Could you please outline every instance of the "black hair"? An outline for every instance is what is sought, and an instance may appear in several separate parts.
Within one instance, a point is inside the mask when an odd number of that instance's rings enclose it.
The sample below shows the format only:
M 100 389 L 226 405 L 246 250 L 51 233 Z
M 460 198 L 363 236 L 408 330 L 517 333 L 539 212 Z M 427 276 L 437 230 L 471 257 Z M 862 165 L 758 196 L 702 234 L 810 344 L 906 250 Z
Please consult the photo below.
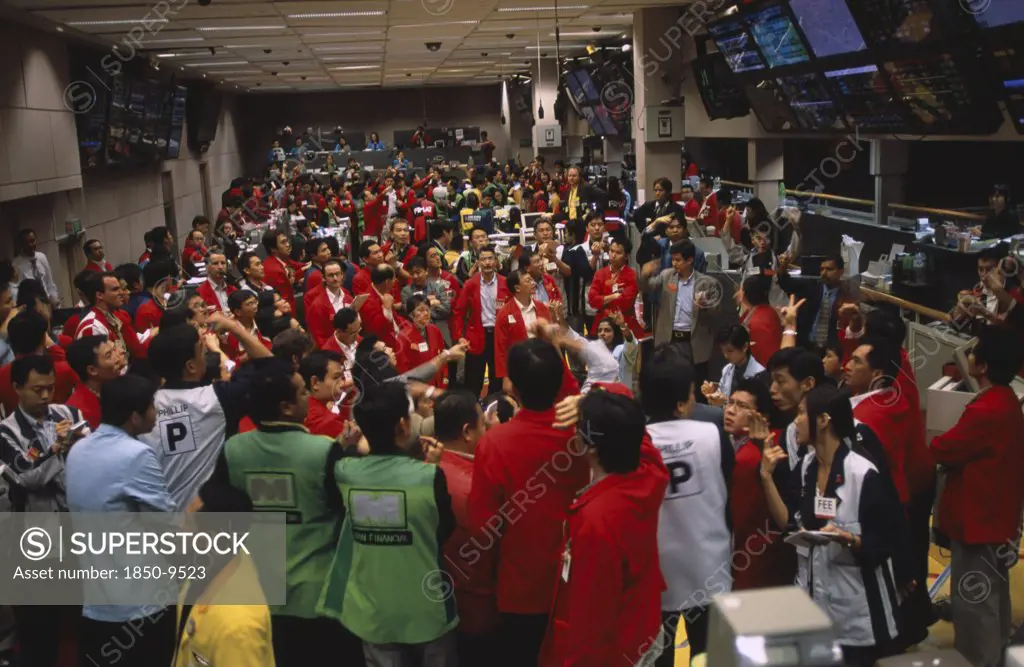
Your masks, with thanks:
M 44 342 L 47 332 L 48 324 L 46 318 L 35 310 L 29 309 L 15 315 L 8 324 L 8 342 L 13 353 L 17 356 L 33 354 Z
M 673 189 L 673 185 L 672 180 L 666 177 L 659 177 L 654 182 L 654 186 L 661 186 L 664 191 L 671 194 Z
M 506 278 L 506 283 L 507 289 L 510 294 L 513 294 L 516 289 L 519 285 L 524 271 L 521 269 L 526 268 L 521 265 L 519 271 L 511 271 Z
M 15 306 L 19 308 L 33 309 L 37 303 L 49 304 L 50 300 L 41 282 L 35 279 L 25 279 L 19 284 Z
M 743 280 L 742 285 L 744 297 L 751 306 L 763 305 L 769 303 L 769 297 L 771 285 L 771 278 L 762 274 L 758 274 L 749 276 Z
M 395 453 L 399 448 L 395 442 L 396 430 L 402 419 L 410 419 L 410 402 L 405 385 L 397 382 L 380 383 L 362 387 L 361 399 L 352 410 L 355 421 L 366 438 L 373 453 Z
M 484 252 L 488 252 L 492 253 L 496 255 L 497 251 L 494 244 L 488 243 L 479 249 L 478 256 Z
M 200 383 L 204 386 L 212 385 L 216 381 L 220 380 L 221 376 L 221 370 L 222 360 L 220 354 L 207 350 L 204 354 L 204 358 L 206 371 L 203 379 Z
M 439 217 L 428 226 L 428 236 L 430 240 L 436 240 L 441 238 L 446 233 L 454 230 L 454 227 L 449 220 Z
M 280 236 L 285 236 L 287 239 L 287 234 L 275 228 L 272 228 L 263 233 L 261 240 L 261 244 L 268 254 L 268 256 L 273 254 L 277 246 L 277 241 Z
M 237 531 L 240 527 L 236 522 L 253 511 L 253 504 L 249 495 L 244 491 L 221 479 L 211 478 L 200 487 L 198 495 L 203 507 L 198 511 L 205 512 L 228 513 L 235 515 L 231 518 L 233 530 Z
M 464 390 L 455 390 L 444 393 L 434 404 L 434 437 L 443 442 L 457 440 L 462 434 L 463 428 L 467 425 L 475 425 L 480 417 L 477 399 L 471 392 Z
M 229 295 L 228 300 L 228 304 L 229 310 L 233 312 L 239 310 L 247 299 L 256 297 L 258 302 L 258 295 L 253 291 L 246 289 L 241 290 L 238 290 Z
M 187 362 L 195 359 L 195 352 L 196 346 L 200 341 L 199 333 L 194 327 L 187 325 L 178 325 L 167 328 L 161 327 L 157 334 L 150 343 L 147 356 L 155 373 L 166 381 L 179 381 L 183 379 Z
M 524 408 L 535 411 L 543 411 L 552 408 L 562 385 L 563 375 L 563 360 L 556 347 L 547 341 L 534 338 L 514 344 L 508 354 L 508 376 L 519 396 Z
M 165 311 L 161 314 L 159 325 L 160 330 L 182 325 L 189 325 L 195 316 L 187 301 Z
M 642 367 L 640 377 L 640 394 L 644 411 L 653 421 L 668 421 L 676 418 L 677 404 L 688 402 L 693 391 L 694 369 L 691 363 L 683 356 L 670 347 L 657 349 L 649 360 Z
M 610 236 L 609 246 L 612 244 L 617 244 L 623 247 L 626 257 L 627 263 L 632 249 L 632 243 L 623 233 L 615 233 Z
M 809 378 L 814 378 L 816 387 L 824 379 L 824 370 L 822 359 L 813 353 L 802 348 L 783 348 L 777 352 L 769 359 L 768 368 L 769 373 L 773 373 L 777 370 L 786 369 L 790 376 L 799 382 Z
M 864 315 L 864 331 L 866 335 L 884 339 L 901 347 L 906 337 L 906 325 L 904 320 L 895 314 L 882 309 L 875 309 Z
M 137 264 L 133 263 L 120 264 L 115 268 L 114 272 L 120 280 L 124 280 L 130 289 L 134 289 L 134 287 L 142 282 L 143 271 Z
M 272 351 L 274 356 L 282 358 L 294 363 L 295 358 L 302 359 L 315 349 L 315 342 L 309 334 L 302 330 L 291 327 L 289 317 L 284 316 L 275 319 L 271 328 L 275 329 L 282 321 L 287 323 L 287 328 L 273 333 L 270 337 L 272 341 Z
M 473 233 L 477 231 L 481 231 L 489 238 L 488 230 L 484 227 L 478 224 L 472 227 L 468 235 L 471 240 Z
M 858 346 L 867 345 L 872 348 L 866 356 L 866 362 L 872 371 L 881 371 L 882 377 L 872 383 L 871 389 L 879 389 L 891 386 L 900 373 L 900 350 L 899 346 L 884 338 L 868 335 L 858 342 Z
M 87 293 L 89 282 L 91 278 L 96 272 L 92 270 L 87 269 L 77 273 L 73 280 L 73 284 L 76 290 L 84 295 Z
M 595 449 L 600 466 L 607 473 L 628 473 L 636 470 L 640 463 L 640 451 L 646 427 L 644 411 L 634 399 L 606 391 L 590 391 L 579 405 L 580 419 L 580 436 L 588 447 Z
M 594 335 L 597 336 L 597 331 L 601 324 L 608 323 L 613 332 L 613 336 L 612 349 L 613 349 L 624 342 L 624 336 L 619 326 L 609 317 L 605 317 L 600 320 L 594 330 Z
M 817 418 L 823 414 L 827 414 L 829 418 L 829 424 L 837 437 L 852 444 L 856 438 L 856 433 L 852 408 L 848 393 L 831 386 L 817 386 L 806 394 L 805 398 L 810 438 L 814 441 L 817 437 Z
M 128 374 L 113 379 L 103 384 L 100 394 L 101 418 L 102 423 L 117 426 L 127 423 L 133 414 L 144 416 L 150 407 L 154 405 L 155 394 L 158 388 L 156 383 L 142 376 L 132 374 Z
M 18 357 L 11 363 L 11 370 L 10 374 L 12 385 L 25 386 L 31 372 L 35 372 L 41 375 L 48 375 L 54 373 L 54 365 L 52 360 L 49 355 L 41 354 L 29 354 L 24 356 Z
M 734 381 L 731 389 L 731 393 L 743 392 L 751 394 L 755 399 L 755 406 L 757 411 L 766 417 L 770 417 L 775 407 L 771 398 L 770 387 L 762 381 L 756 378 L 739 378 Z
M 209 225 L 211 221 L 205 216 L 201 215 L 197 215 L 193 218 L 191 226 L 194 231 L 199 227 L 204 224 Z
M 715 337 L 715 344 L 720 345 L 728 344 L 738 350 L 741 350 L 750 343 L 749 331 L 742 325 L 736 324 L 718 331 Z
M 696 254 L 696 246 L 689 240 L 683 240 L 672 245 L 669 250 L 671 255 L 680 255 L 685 260 L 694 258 Z
M 339 364 L 343 364 L 343 359 L 340 354 L 332 350 L 315 350 L 303 358 L 299 365 L 299 372 L 303 379 L 307 388 L 311 388 L 311 383 L 313 376 L 321 381 L 325 380 L 329 369 L 330 362 L 334 362 Z
M 109 277 L 112 278 L 117 278 L 113 272 L 91 272 L 84 284 L 85 287 L 84 294 L 89 304 L 94 305 L 97 301 L 97 294 L 105 292 L 105 279 Z
M 292 382 L 296 370 L 290 360 L 275 356 L 249 361 L 253 366 L 250 372 L 251 386 L 248 396 L 249 416 L 256 424 L 280 420 L 282 415 L 281 404 L 295 402 L 297 391 Z
M 334 316 L 333 321 L 334 328 L 338 330 L 344 330 L 354 322 L 355 322 L 358 317 L 358 312 L 349 307 L 341 308 Z
M 422 304 L 427 304 L 429 307 L 429 302 L 426 297 L 420 294 L 414 294 L 405 302 L 405 313 L 410 319 L 414 310 Z
M 384 284 L 386 282 L 395 278 L 395 272 L 393 268 L 386 264 L 379 264 L 370 271 L 370 275 L 371 281 L 375 286 Z
M 98 239 L 92 238 L 85 241 L 83 245 L 83 252 L 88 256 L 90 248 L 93 244 L 100 243 Z
M 98 356 L 97 352 L 102 343 L 110 341 L 106 335 L 94 335 L 81 338 L 74 341 L 67 347 L 67 362 L 84 384 L 88 379 L 88 367 L 98 365 Z
M 406 264 L 406 268 L 410 273 L 416 269 L 421 269 L 426 270 L 426 261 L 424 257 L 416 255 Z
M 8 259 L 2 259 L 0 262 L 0 286 L 8 286 L 13 280 L 15 273 L 14 267 L 12 261 Z
M 830 261 L 835 263 L 837 269 L 844 269 L 845 265 L 845 262 L 843 258 L 840 254 L 833 253 L 824 255 L 822 262 L 826 262 Z
M 983 364 L 987 365 L 986 376 L 994 385 L 1009 386 L 1024 362 L 1018 334 L 1012 330 L 994 326 L 984 326 L 978 331 L 977 340 L 972 350 L 975 364 L 979 365 Z
M 260 258 L 255 252 L 247 251 L 242 253 L 238 259 L 237 265 L 239 272 L 243 274 L 250 269 L 252 258 Z

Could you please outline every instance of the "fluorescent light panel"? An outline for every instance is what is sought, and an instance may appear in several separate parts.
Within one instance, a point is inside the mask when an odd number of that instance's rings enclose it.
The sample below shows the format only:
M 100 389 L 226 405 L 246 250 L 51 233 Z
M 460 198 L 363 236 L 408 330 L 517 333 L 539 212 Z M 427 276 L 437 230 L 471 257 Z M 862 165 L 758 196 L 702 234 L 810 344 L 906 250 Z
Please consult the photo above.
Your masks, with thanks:
M 536 12 L 557 11 L 555 6 L 530 6 L 528 7 L 511 7 L 499 8 L 497 12 Z M 581 10 L 588 9 L 591 5 L 561 5 L 557 9 L 562 10 Z
M 432 23 L 412 24 L 394 25 L 389 27 L 395 29 L 421 28 L 436 27 L 446 25 L 474 25 L 480 22 L 477 20 L 464 20 L 460 21 L 446 21 L 442 23 Z
M 206 32 L 223 31 L 263 30 L 283 30 L 288 26 L 282 25 L 268 25 L 266 26 L 207 26 L 194 28 L 198 31 Z
M 187 66 L 192 67 L 206 67 L 229 66 L 237 66 L 250 64 L 246 61 L 215 61 L 211 62 L 191 63 L 186 63 Z
M 171 38 L 155 40 L 146 40 L 146 45 L 161 44 L 175 44 L 185 42 L 199 42 L 206 41 L 201 37 L 180 37 L 178 38 Z
M 381 16 L 386 14 L 386 10 L 368 10 L 364 11 L 355 11 L 333 12 L 290 14 L 286 18 L 293 19 L 316 19 L 331 18 L 354 17 Z
M 356 65 L 352 66 L 348 66 L 334 67 L 330 68 L 331 71 L 347 71 L 364 70 L 368 70 L 379 69 L 381 65 Z
M 162 23 L 166 24 L 170 21 L 166 18 L 159 18 L 146 21 L 146 19 L 129 19 L 107 20 L 73 21 L 64 23 L 65 25 L 72 26 L 89 26 L 112 25 L 120 25 L 141 24 L 145 21 L 148 23 Z
M 349 45 L 315 46 L 311 49 L 316 52 L 342 52 L 379 51 L 384 49 L 383 43 L 368 43 L 365 45 Z

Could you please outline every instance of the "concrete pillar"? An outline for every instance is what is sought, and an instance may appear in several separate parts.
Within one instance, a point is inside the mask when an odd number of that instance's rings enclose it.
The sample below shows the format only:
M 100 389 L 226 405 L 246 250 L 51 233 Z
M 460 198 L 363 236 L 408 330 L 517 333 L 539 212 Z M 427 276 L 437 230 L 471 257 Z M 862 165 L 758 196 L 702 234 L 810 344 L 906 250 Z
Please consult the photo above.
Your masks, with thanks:
M 557 98 L 558 79 L 559 75 L 557 61 L 553 58 L 539 60 L 539 70 L 537 61 L 531 63 L 531 73 L 533 89 L 531 108 L 535 123 L 540 125 L 557 123 L 554 111 L 554 105 Z M 540 149 L 534 148 L 534 152 L 544 155 L 547 160 L 549 170 L 554 159 L 562 157 L 566 152 L 564 132 L 562 148 Z M 538 112 L 539 107 L 543 107 L 544 117 L 540 119 Z
M 679 91 L 672 82 L 678 81 L 678 73 L 674 72 L 666 76 L 669 69 L 682 68 L 682 59 L 679 55 L 678 45 L 665 44 L 666 28 L 679 21 L 679 9 L 675 7 L 660 7 L 637 10 L 634 14 L 633 131 L 636 147 L 637 177 L 637 189 L 644 191 L 644 196 L 638 203 L 653 197 L 653 181 L 660 177 L 667 177 L 676 185 L 680 180 L 680 160 L 681 142 L 656 142 L 648 143 L 644 141 L 645 109 L 650 106 L 660 106 L 662 101 L 677 96 Z M 676 57 L 668 57 L 674 52 Z
M 621 178 L 622 174 L 623 142 L 621 138 L 615 137 L 604 138 L 603 147 L 604 159 L 609 177 Z
M 875 178 L 875 217 L 878 224 L 887 225 L 890 214 L 889 203 L 905 203 L 905 177 L 908 166 L 908 142 L 893 140 L 870 140 L 870 174 Z
M 748 179 L 754 186 L 754 196 L 761 199 L 769 212 L 773 211 L 781 202 L 780 187 L 784 183 L 783 156 L 783 142 L 779 139 L 750 139 L 748 143 Z
M 584 154 L 583 141 L 583 137 L 579 136 L 568 136 L 563 133 L 563 140 L 565 148 L 566 164 L 579 164 L 582 160 Z

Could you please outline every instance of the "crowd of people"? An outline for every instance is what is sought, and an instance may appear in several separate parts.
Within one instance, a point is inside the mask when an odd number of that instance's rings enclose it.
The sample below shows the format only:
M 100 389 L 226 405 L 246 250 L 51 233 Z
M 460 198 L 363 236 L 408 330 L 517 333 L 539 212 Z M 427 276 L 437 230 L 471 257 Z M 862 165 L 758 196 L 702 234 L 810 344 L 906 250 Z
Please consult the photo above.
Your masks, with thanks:
M 780 261 L 754 262 L 732 304 L 688 234 L 688 226 L 717 205 L 711 192 L 676 203 L 670 179 L 657 179 L 650 202 L 607 209 L 615 194 L 583 182 L 578 166 L 549 175 L 539 157 L 527 166 L 473 171 L 462 183 L 433 168 L 416 180 L 397 169 L 369 178 L 357 165 L 322 182 L 302 169 L 234 183 L 214 223 L 197 216 L 179 257 L 167 227 L 150 230 L 140 260 L 111 269 L 99 241 L 84 242 L 89 266 L 74 278 L 80 309 L 56 331 L 53 307 L 59 300 L 28 231 L 20 235 L 18 260 L 0 267 L 0 318 L 10 358 L 0 369 L 1 510 L 19 512 L 285 512 L 287 519 L 286 601 L 276 606 L 217 604 L 224 587 L 259 587 L 260 554 L 225 562 L 200 586 L 204 604 L 172 607 L 84 604 L 75 633 L 60 606 L 11 608 L 19 665 L 56 665 L 63 637 L 75 636 L 80 665 L 101 664 L 113 640 L 124 665 L 304 665 L 329 659 L 344 665 L 672 666 L 678 625 L 684 624 L 691 657 L 706 652 L 711 599 L 720 593 L 796 584 L 830 616 L 847 664 L 868 667 L 921 641 L 936 618 L 928 592 L 928 553 L 938 465 L 946 478 L 935 526 L 952 547 L 953 578 L 985 567 L 1005 575 L 1012 564 L 1001 547 L 1017 543 L 1024 494 L 1016 478 L 1024 461 L 1024 416 L 1009 384 L 1022 365 L 1019 337 L 997 317 L 980 330 L 968 364 L 982 391 L 954 428 L 928 445 L 901 318 L 883 310 L 864 312 L 845 286 L 843 257 L 828 256 L 815 283 L 790 281 Z M 977 667 L 996 666 L 1009 634 L 1009 588 L 1007 575 L 981 603 L 953 583 L 952 616 L 958 649 Z M 497 202 L 557 182 L 559 209 L 534 223 L 534 244 L 500 250 L 490 243 L 494 217 L 460 211 L 461 202 Z M 728 232 L 755 257 L 764 251 L 757 203 Z M 295 229 L 265 224 L 256 250 L 242 238 L 277 207 L 292 212 Z M 254 491 L 269 476 L 289 482 L 271 498 Z M 348 243 L 312 232 L 346 226 Z M 771 306 L 772 286 L 790 294 L 788 306 Z M 631 223 L 643 234 L 636 249 L 622 227 Z M 712 378 L 713 357 L 727 362 Z

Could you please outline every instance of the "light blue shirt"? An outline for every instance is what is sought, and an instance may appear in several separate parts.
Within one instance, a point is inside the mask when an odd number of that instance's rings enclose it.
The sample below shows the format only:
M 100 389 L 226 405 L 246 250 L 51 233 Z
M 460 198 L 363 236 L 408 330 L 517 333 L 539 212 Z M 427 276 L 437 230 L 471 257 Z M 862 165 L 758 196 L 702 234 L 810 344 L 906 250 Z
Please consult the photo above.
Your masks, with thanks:
M 732 392 L 732 386 L 734 382 L 736 371 L 735 365 L 730 363 L 726 365 L 723 369 L 719 386 L 719 390 L 724 396 L 729 397 Z M 741 376 L 745 379 L 749 379 L 766 370 L 758 361 L 749 355 L 746 365 Z
M 102 424 L 94 432 L 77 443 L 69 450 L 65 466 L 65 479 L 68 507 L 71 512 L 93 513 L 110 512 L 172 512 L 176 507 L 168 492 L 163 471 L 152 448 L 112 425 Z M 140 606 L 118 605 L 83 605 L 83 617 L 105 622 L 124 622 L 153 614 L 165 605 Z
M 483 327 L 494 327 L 496 318 L 498 281 L 496 272 L 489 283 L 484 281 L 482 273 L 480 280 L 481 320 Z
M 692 330 L 692 314 L 694 299 L 694 285 L 695 281 L 693 272 L 685 282 L 677 276 L 672 279 L 677 280 L 678 287 L 676 294 L 676 310 L 673 322 L 673 331 L 677 331 L 688 332 Z
M 14 359 L 13 351 L 11 349 L 5 338 L 0 335 L 0 366 L 2 366 L 11 363 Z
M 543 279 L 536 282 L 534 297 L 537 301 L 544 303 L 549 303 L 549 296 L 546 289 L 544 285 Z

